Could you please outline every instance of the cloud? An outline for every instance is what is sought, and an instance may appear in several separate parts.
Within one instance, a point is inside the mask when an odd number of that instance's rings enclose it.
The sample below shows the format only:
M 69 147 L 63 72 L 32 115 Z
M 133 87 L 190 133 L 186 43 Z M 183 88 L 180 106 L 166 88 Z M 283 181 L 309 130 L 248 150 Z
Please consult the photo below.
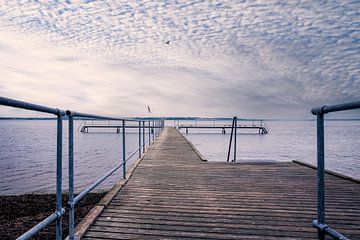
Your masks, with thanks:
M 0 94 L 59 106 L 115 115 L 146 115 L 146 106 L 151 105 L 155 115 L 225 115 L 274 116 L 290 114 L 306 116 L 312 106 L 354 100 L 358 99 L 360 90 L 360 18 L 358 12 L 360 3 L 352 1 L 315 2 L 311 1 L 235 1 L 219 2 L 195 1 L 190 2 L 114 1 L 8 1 L 0 6 L 0 65 L 1 75 Z M 170 44 L 163 44 L 170 39 Z

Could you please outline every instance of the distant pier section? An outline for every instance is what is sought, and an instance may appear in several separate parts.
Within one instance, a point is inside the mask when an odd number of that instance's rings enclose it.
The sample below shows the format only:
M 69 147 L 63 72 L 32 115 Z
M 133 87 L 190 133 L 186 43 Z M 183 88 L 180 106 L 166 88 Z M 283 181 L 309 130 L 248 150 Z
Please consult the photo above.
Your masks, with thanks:
M 221 130 L 222 135 L 223 134 L 230 133 L 230 132 L 233 127 L 231 123 L 232 122 L 216 121 L 196 121 L 193 123 L 178 123 L 176 124 L 176 128 L 180 130 L 185 128 L 185 133 L 187 134 L 189 133 L 189 129 L 206 129 L 211 130 L 209 129 L 216 130 L 216 129 Z M 236 128 L 239 129 L 254 130 L 256 133 L 261 134 L 267 134 L 269 133 L 269 129 L 266 124 L 265 121 L 261 120 L 238 120 L 238 123 L 236 124 Z M 238 133 L 242 133 L 239 130 Z
M 215 130 L 219 130 L 223 134 L 231 133 L 230 132 L 233 127 L 231 123 L 231 120 L 202 118 L 195 118 L 191 120 L 174 120 L 173 126 L 179 130 L 185 129 L 185 133 L 188 134 L 190 129 Z M 111 121 L 86 120 L 82 122 L 78 130 L 82 133 L 86 133 L 98 131 L 107 131 L 112 128 L 114 130 L 110 132 L 120 133 L 122 128 L 121 122 Z M 238 119 L 238 123 L 236 125 L 237 129 L 249 130 L 253 133 L 257 133 L 262 135 L 269 133 L 269 129 L 264 120 L 258 120 Z M 161 128 L 161 126 L 155 126 L 149 125 L 149 121 L 145 120 L 145 125 L 140 126 L 151 132 L 157 128 Z M 129 129 L 138 129 L 138 125 L 127 125 L 126 128 Z M 240 130 L 238 133 L 242 133 Z

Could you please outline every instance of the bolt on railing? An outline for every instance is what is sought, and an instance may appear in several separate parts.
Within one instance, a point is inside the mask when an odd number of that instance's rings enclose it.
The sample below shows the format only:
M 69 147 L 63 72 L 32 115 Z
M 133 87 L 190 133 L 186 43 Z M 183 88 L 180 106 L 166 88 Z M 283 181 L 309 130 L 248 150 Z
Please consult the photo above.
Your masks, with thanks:
M 313 221 L 313 227 L 317 228 L 318 232 L 318 240 L 324 240 L 326 233 L 335 239 L 341 240 L 345 240 L 349 239 L 331 228 L 325 224 L 325 181 L 324 177 L 325 165 L 324 137 L 324 115 L 331 112 L 347 110 L 358 109 L 360 108 L 360 101 L 355 101 L 353 102 L 345 103 L 329 106 L 324 106 L 311 109 L 312 114 L 317 116 L 317 219 Z

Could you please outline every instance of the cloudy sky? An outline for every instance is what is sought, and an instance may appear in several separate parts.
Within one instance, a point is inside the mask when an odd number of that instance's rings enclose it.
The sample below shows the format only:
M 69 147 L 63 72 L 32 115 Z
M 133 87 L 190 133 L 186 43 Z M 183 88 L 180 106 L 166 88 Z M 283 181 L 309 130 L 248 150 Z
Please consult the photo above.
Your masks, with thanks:
M 147 105 L 151 107 L 154 116 L 198 116 L 281 117 L 289 118 L 310 117 L 309 110 L 314 106 L 360 99 L 360 1 L 275 1 L 271 0 L 255 1 L 236 0 L 232 1 L 128 1 L 72 0 L 60 1 L 38 0 L 28 1 L 0 0 L 0 95 L 66 109 L 119 116 L 147 116 Z M 0 107 L 0 116 L 19 115 L 29 115 L 9 108 Z M 359 116 L 359 111 L 351 113 Z

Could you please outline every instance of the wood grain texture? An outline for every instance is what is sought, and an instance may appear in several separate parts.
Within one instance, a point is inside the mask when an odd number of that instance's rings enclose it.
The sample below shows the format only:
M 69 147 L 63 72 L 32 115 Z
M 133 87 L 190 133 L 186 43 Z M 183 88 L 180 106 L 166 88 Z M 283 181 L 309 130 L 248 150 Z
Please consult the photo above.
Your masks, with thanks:
M 316 170 L 290 162 L 286 163 L 219 163 L 203 162 L 176 129 L 166 128 L 145 156 L 138 166 L 132 177 L 113 199 L 85 234 L 84 239 L 172 239 L 183 238 L 190 239 L 194 238 L 205 239 L 316 239 L 316 230 L 311 225 L 311 221 L 316 218 Z M 326 175 L 326 220 L 329 225 L 351 239 L 360 239 L 360 184 L 331 175 Z

